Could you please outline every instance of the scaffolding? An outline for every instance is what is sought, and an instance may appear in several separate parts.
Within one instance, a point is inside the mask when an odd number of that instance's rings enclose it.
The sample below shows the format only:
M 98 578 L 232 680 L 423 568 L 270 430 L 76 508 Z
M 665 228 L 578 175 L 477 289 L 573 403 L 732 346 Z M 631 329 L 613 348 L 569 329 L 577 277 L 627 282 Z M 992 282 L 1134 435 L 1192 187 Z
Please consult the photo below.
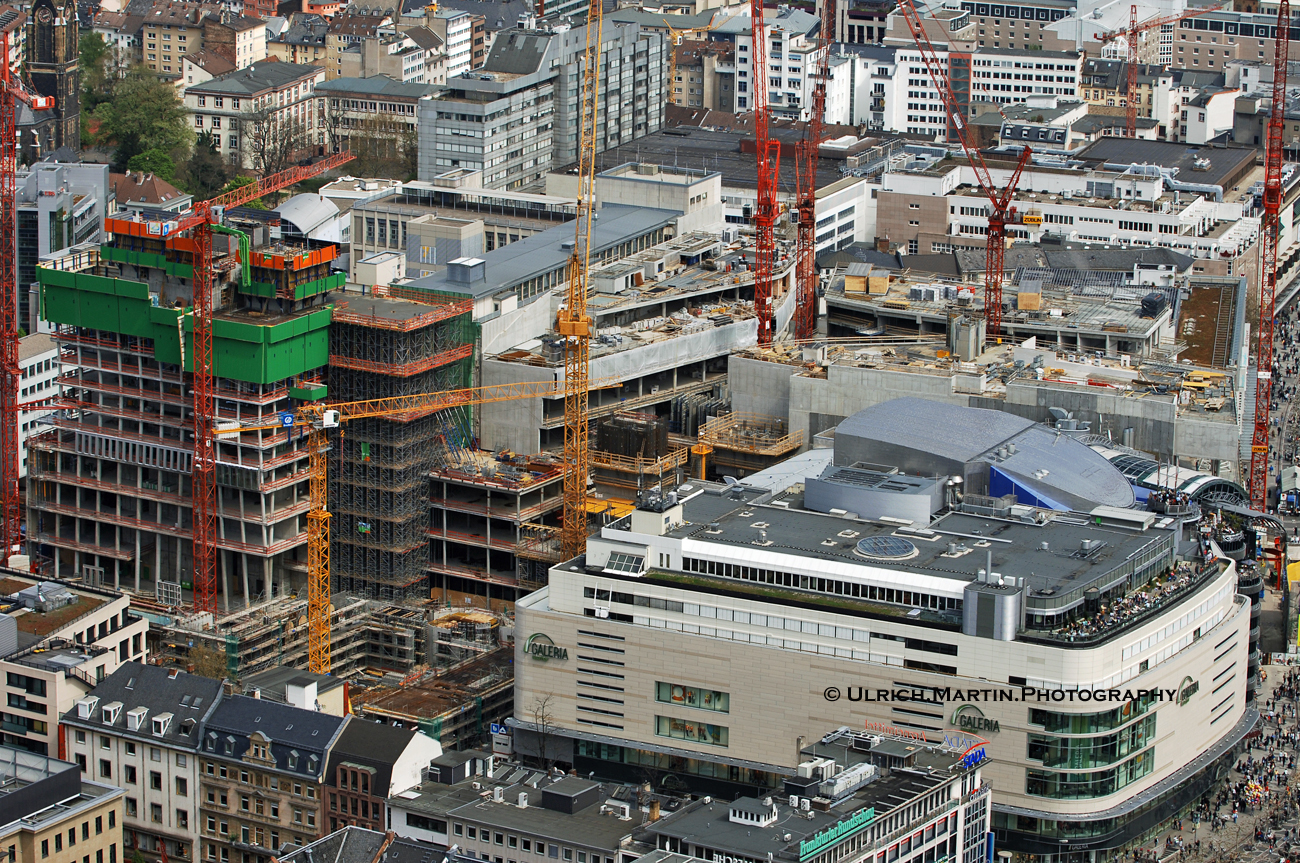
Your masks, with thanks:
M 330 454 L 329 497 L 335 528 L 330 532 L 333 588 L 386 600 L 428 597 L 428 475 L 437 465 L 456 461 L 454 450 L 462 445 L 455 432 L 464 426 L 466 407 L 437 412 L 419 412 L 353 421 Z M 463 387 L 469 382 L 473 343 L 470 320 L 471 302 L 442 300 L 428 305 L 381 297 L 371 297 L 335 312 L 330 333 L 330 396 L 345 402 L 416 394 Z
M 804 433 L 800 431 L 790 432 L 784 419 L 756 414 L 740 413 L 730 413 L 707 420 L 699 429 L 699 443 L 713 448 L 707 466 L 711 472 L 720 473 L 725 469 L 735 470 L 742 474 L 764 469 L 796 452 L 804 444 Z

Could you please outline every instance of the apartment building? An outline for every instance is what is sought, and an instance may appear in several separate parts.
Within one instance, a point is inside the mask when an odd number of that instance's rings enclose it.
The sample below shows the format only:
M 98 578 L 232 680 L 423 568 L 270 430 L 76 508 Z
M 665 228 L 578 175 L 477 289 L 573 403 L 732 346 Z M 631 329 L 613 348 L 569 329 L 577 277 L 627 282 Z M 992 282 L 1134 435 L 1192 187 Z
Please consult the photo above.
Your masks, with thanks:
M 204 48 L 204 23 L 209 15 L 221 16 L 222 10 L 219 5 L 182 2 L 157 3 L 145 13 L 140 29 L 138 59 L 165 79 L 175 79 L 182 74 L 182 58 L 187 54 Z
M 342 69 L 343 65 L 342 52 L 353 46 L 358 45 L 365 39 L 378 37 L 382 28 L 392 26 L 394 22 L 391 14 L 383 12 L 377 8 L 370 10 L 362 10 L 358 12 L 344 12 L 330 17 L 326 37 L 326 78 L 331 79 L 343 75 Z
M 21 338 L 19 344 L 19 364 L 21 371 L 19 403 L 23 404 L 58 398 L 58 379 L 62 370 L 57 343 L 47 334 L 32 334 Z M 53 414 L 53 404 L 49 407 L 27 409 L 19 412 L 18 421 L 20 456 L 20 477 L 27 476 L 27 440 L 30 434 L 37 429 L 42 419 Z
M 201 821 L 195 830 L 202 847 L 202 860 L 226 863 L 268 863 L 286 842 L 301 846 L 325 833 L 322 804 L 327 756 L 349 719 L 245 696 L 237 695 L 223 699 L 204 724 L 198 759 Z
M 84 780 L 76 764 L 48 756 L 0 746 L 0 819 L 0 846 L 6 849 L 9 863 L 84 863 L 92 859 L 97 863 L 125 863 L 128 854 L 121 829 L 124 792 L 111 784 Z
M 478 45 L 480 56 L 475 63 L 475 48 L 476 28 L 480 41 L 482 37 L 482 17 L 452 8 L 439 8 L 428 16 L 428 27 L 443 40 L 445 59 L 445 75 L 447 79 L 454 78 L 482 64 L 482 43 Z
M 91 689 L 124 663 L 147 660 L 146 621 L 129 613 L 129 597 L 96 585 L 102 574 L 93 566 L 76 573 L 86 580 L 78 584 L 42 580 L 11 570 L 2 572 L 0 590 L 5 594 L 0 615 L 0 633 L 6 635 L 0 669 L 4 674 L 3 745 L 43 755 L 60 753 L 58 719 Z M 29 538 L 40 527 L 28 520 Z
M 319 15 L 295 14 L 291 19 L 287 26 L 276 35 L 267 39 L 268 57 L 274 57 L 283 62 L 318 65 L 324 67 L 327 62 L 326 36 L 328 29 L 328 24 L 325 18 Z
M 234 71 L 236 67 L 233 62 L 221 54 L 206 49 L 184 55 L 181 61 L 181 76 L 174 82 L 183 99 L 184 90 L 196 84 L 201 84 Z
M 61 719 L 67 752 L 89 779 L 123 788 L 123 828 L 133 834 L 135 847 L 150 860 L 163 858 L 190 861 L 198 859 L 195 837 L 199 830 L 200 737 L 204 724 L 224 697 L 222 681 L 135 661 L 123 664 L 77 702 Z
M 766 10 L 764 23 L 767 36 L 766 71 L 769 108 L 775 116 L 807 121 L 816 72 L 822 56 L 830 48 L 819 41 L 820 21 L 816 16 L 801 10 L 783 6 L 775 10 Z M 713 41 L 729 41 L 735 45 L 736 111 L 743 112 L 754 108 L 750 92 L 750 79 L 759 73 L 752 67 L 753 45 L 751 18 L 736 15 L 726 21 L 709 34 Z
M 441 75 L 445 77 L 445 61 L 440 37 L 429 29 L 420 27 L 401 31 L 382 27 L 378 35 L 365 37 L 338 52 L 337 78 L 367 78 L 377 76 L 385 76 L 404 84 L 437 84 Z
M 313 108 L 313 87 L 325 79 L 325 70 L 319 66 L 263 60 L 248 67 L 187 88 L 184 99 L 187 109 L 192 113 L 195 133 L 210 132 L 219 153 L 241 166 L 253 167 L 256 142 L 250 138 L 256 124 L 270 123 L 275 128 L 302 134 L 306 143 L 323 146 L 325 142 L 325 130 L 320 116 Z
M 102 8 L 95 12 L 91 29 L 98 35 L 108 48 L 106 66 L 111 74 L 122 75 L 141 55 L 142 44 L 141 40 L 144 16 L 117 11 L 109 11 Z
M 419 176 L 428 181 L 452 168 L 482 171 L 484 188 L 515 189 L 540 179 L 553 165 L 564 165 L 576 159 L 585 26 L 541 25 L 536 29 L 517 28 L 498 35 L 482 73 L 449 78 L 447 90 L 419 104 Z M 664 94 L 665 43 L 661 35 L 644 33 L 637 24 L 614 24 L 603 27 L 605 50 L 601 52 L 602 78 L 596 133 L 598 151 L 642 137 L 661 128 Z
M 732 42 L 712 41 L 688 41 L 673 47 L 676 57 L 676 72 L 671 83 L 673 104 L 685 107 L 697 107 L 732 113 L 736 112 L 736 48 Z
M 388 799 L 416 787 L 432 761 L 443 754 L 439 743 L 419 730 L 398 728 L 393 726 L 354 718 L 347 723 L 330 749 L 323 793 L 328 797 L 329 833 L 349 825 L 374 830 L 386 830 L 385 805 Z
M 1089 105 L 1110 108 L 1126 108 L 1128 101 L 1128 76 L 1131 66 L 1124 61 L 1086 57 L 1080 71 L 1078 97 Z M 1160 65 L 1137 64 L 1136 69 L 1137 117 L 1155 119 L 1158 124 L 1157 135 L 1163 139 L 1170 131 L 1170 100 L 1176 74 Z
M 224 57 L 238 69 L 246 68 L 267 58 L 266 22 L 260 18 L 223 12 L 219 15 L 212 15 L 205 19 L 203 25 L 204 48 Z

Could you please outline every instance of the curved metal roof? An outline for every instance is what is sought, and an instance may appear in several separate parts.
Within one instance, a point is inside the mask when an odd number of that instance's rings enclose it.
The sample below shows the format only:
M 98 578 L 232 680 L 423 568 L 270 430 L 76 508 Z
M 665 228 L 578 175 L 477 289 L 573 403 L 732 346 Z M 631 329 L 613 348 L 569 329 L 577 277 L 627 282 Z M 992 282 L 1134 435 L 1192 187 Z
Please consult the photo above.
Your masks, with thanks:
M 304 193 L 294 196 L 284 203 L 274 209 L 283 220 L 292 223 L 304 235 L 309 233 L 321 225 L 339 215 L 339 209 L 332 201 L 317 194 Z
M 920 457 L 908 459 L 911 473 L 943 474 L 957 464 L 988 463 L 1036 494 L 1076 510 L 1089 510 L 1098 505 L 1128 508 L 1135 503 L 1134 490 L 1118 468 L 1080 441 L 1041 424 L 1003 411 L 960 406 L 908 396 L 874 405 L 842 421 L 836 431 L 836 451 L 870 452 L 876 442 L 896 453 L 907 450 Z M 934 463 L 932 471 L 923 466 L 931 459 Z

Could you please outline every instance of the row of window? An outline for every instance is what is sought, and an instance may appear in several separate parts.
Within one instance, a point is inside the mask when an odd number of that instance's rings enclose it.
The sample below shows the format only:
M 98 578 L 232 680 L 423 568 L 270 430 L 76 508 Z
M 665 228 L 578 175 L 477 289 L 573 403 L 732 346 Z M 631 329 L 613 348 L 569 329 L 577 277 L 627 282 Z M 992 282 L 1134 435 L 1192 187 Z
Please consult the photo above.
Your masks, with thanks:
M 851 597 L 911 607 L 939 609 L 956 609 L 961 607 L 961 599 L 924 593 L 917 591 L 889 588 L 753 567 L 708 560 L 683 557 L 682 570 L 820 593 Z
M 553 859 L 562 859 L 568 863 L 602 863 L 601 856 L 596 854 L 547 842 L 541 839 L 494 831 L 487 828 L 458 822 L 452 824 L 452 835 L 534 854 L 538 856 Z M 483 860 L 493 859 L 485 851 L 482 855 Z M 605 857 L 603 863 L 614 863 L 613 858 Z M 442 832 L 446 832 L 445 822 L 433 822 L 442 825 Z M 412 816 L 408 814 L 408 825 Z
M 64 834 L 60 832 L 53 835 L 53 851 L 57 853 L 63 851 L 64 845 Z M 76 847 L 78 829 L 74 826 L 67 830 L 67 848 Z M 83 821 L 80 827 L 80 835 L 81 841 L 89 841 L 91 833 L 90 821 Z M 103 835 L 105 816 L 97 816 L 94 820 L 94 835 Z M 51 840 L 48 838 L 41 841 L 41 859 L 49 858 L 51 851 Z M 107 815 L 107 827 L 111 829 L 116 826 L 115 810 L 110 810 Z M 116 844 L 110 845 L 111 863 L 116 863 Z

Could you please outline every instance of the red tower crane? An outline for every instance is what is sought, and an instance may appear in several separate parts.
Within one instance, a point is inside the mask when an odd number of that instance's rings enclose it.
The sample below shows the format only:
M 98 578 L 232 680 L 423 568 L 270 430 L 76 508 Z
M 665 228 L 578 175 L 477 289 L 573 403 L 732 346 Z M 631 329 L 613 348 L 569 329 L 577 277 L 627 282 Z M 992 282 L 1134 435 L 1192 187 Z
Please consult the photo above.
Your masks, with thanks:
M 980 150 L 971 143 L 964 114 L 950 86 L 948 72 L 924 30 L 923 22 L 912 0 L 900 0 L 899 6 L 931 79 L 944 101 L 951 131 L 955 131 L 974 172 L 978 184 L 989 202 L 986 256 L 985 289 L 985 314 L 987 335 L 992 336 L 1000 333 L 1002 310 L 1001 299 L 1007 224 L 1018 224 L 1019 215 L 1011 203 L 1023 170 L 1031 155 L 1031 148 L 1025 147 L 1006 185 L 1000 189 L 994 182 Z
M 192 473 L 193 539 L 193 603 L 196 611 L 217 611 L 217 581 L 215 543 L 218 538 L 217 513 L 215 427 L 215 404 L 213 386 L 212 330 L 214 274 L 212 251 L 213 224 L 219 225 L 225 209 L 241 205 L 325 172 L 349 161 L 355 157 L 345 152 L 331 155 L 308 166 L 298 166 L 263 178 L 210 200 L 198 203 L 188 212 L 159 232 L 160 236 L 192 231 L 194 247 L 193 307 L 193 333 L 191 341 L 192 382 L 195 437 Z M 321 527 L 308 515 L 309 550 L 314 547 L 310 539 Z
M 780 151 L 779 142 L 769 138 L 768 74 L 766 60 L 767 50 L 762 0 L 750 0 L 753 41 L 750 97 L 754 104 L 757 170 L 757 199 L 754 217 L 756 236 L 756 260 L 754 290 L 754 302 L 758 325 L 757 341 L 759 345 L 771 345 L 774 335 L 772 274 L 775 251 L 775 226 L 778 214 L 776 196 Z
M 0 298 L 0 537 L 4 544 L 0 557 L 0 564 L 7 563 L 15 545 L 21 541 L 21 517 L 19 498 L 20 449 L 18 435 L 19 390 L 20 384 L 18 303 L 16 261 L 16 177 L 18 162 L 17 102 L 21 100 L 36 110 L 48 110 L 54 106 L 53 98 L 33 94 L 18 77 L 12 74 L 9 62 L 9 34 L 5 33 L 0 42 L 4 60 L 0 67 L 0 290 L 3 294 Z
M 1191 9 L 1183 13 L 1148 19 L 1139 23 L 1137 5 L 1132 5 L 1130 12 L 1130 23 L 1127 29 L 1094 34 L 1095 38 L 1103 44 L 1121 36 L 1125 37 L 1127 42 L 1126 97 L 1126 137 L 1136 137 L 1137 97 L 1136 92 L 1138 61 L 1137 47 L 1138 34 L 1186 19 L 1196 17 L 1213 11 L 1217 11 L 1217 7 L 1206 7 Z
M 833 43 L 836 11 L 835 0 L 824 0 L 822 12 L 821 32 L 822 52 L 816 71 L 812 75 L 814 83 L 810 113 L 803 137 L 796 145 L 796 210 L 798 220 L 796 246 L 796 303 L 794 311 L 794 335 L 799 340 L 811 339 L 815 333 L 818 279 L 815 261 L 816 241 L 816 177 L 820 142 L 824 134 L 824 117 L 827 85 L 829 78 L 830 47 Z
M 1280 0 L 1275 45 L 1273 93 L 1267 130 L 1259 264 L 1260 310 L 1256 356 L 1257 373 L 1249 484 L 1249 494 L 1252 507 L 1265 512 L 1267 502 L 1270 432 L 1271 382 L 1274 340 L 1274 305 L 1277 280 L 1277 264 L 1282 196 L 1283 141 L 1285 126 L 1290 17 L 1288 0 Z

